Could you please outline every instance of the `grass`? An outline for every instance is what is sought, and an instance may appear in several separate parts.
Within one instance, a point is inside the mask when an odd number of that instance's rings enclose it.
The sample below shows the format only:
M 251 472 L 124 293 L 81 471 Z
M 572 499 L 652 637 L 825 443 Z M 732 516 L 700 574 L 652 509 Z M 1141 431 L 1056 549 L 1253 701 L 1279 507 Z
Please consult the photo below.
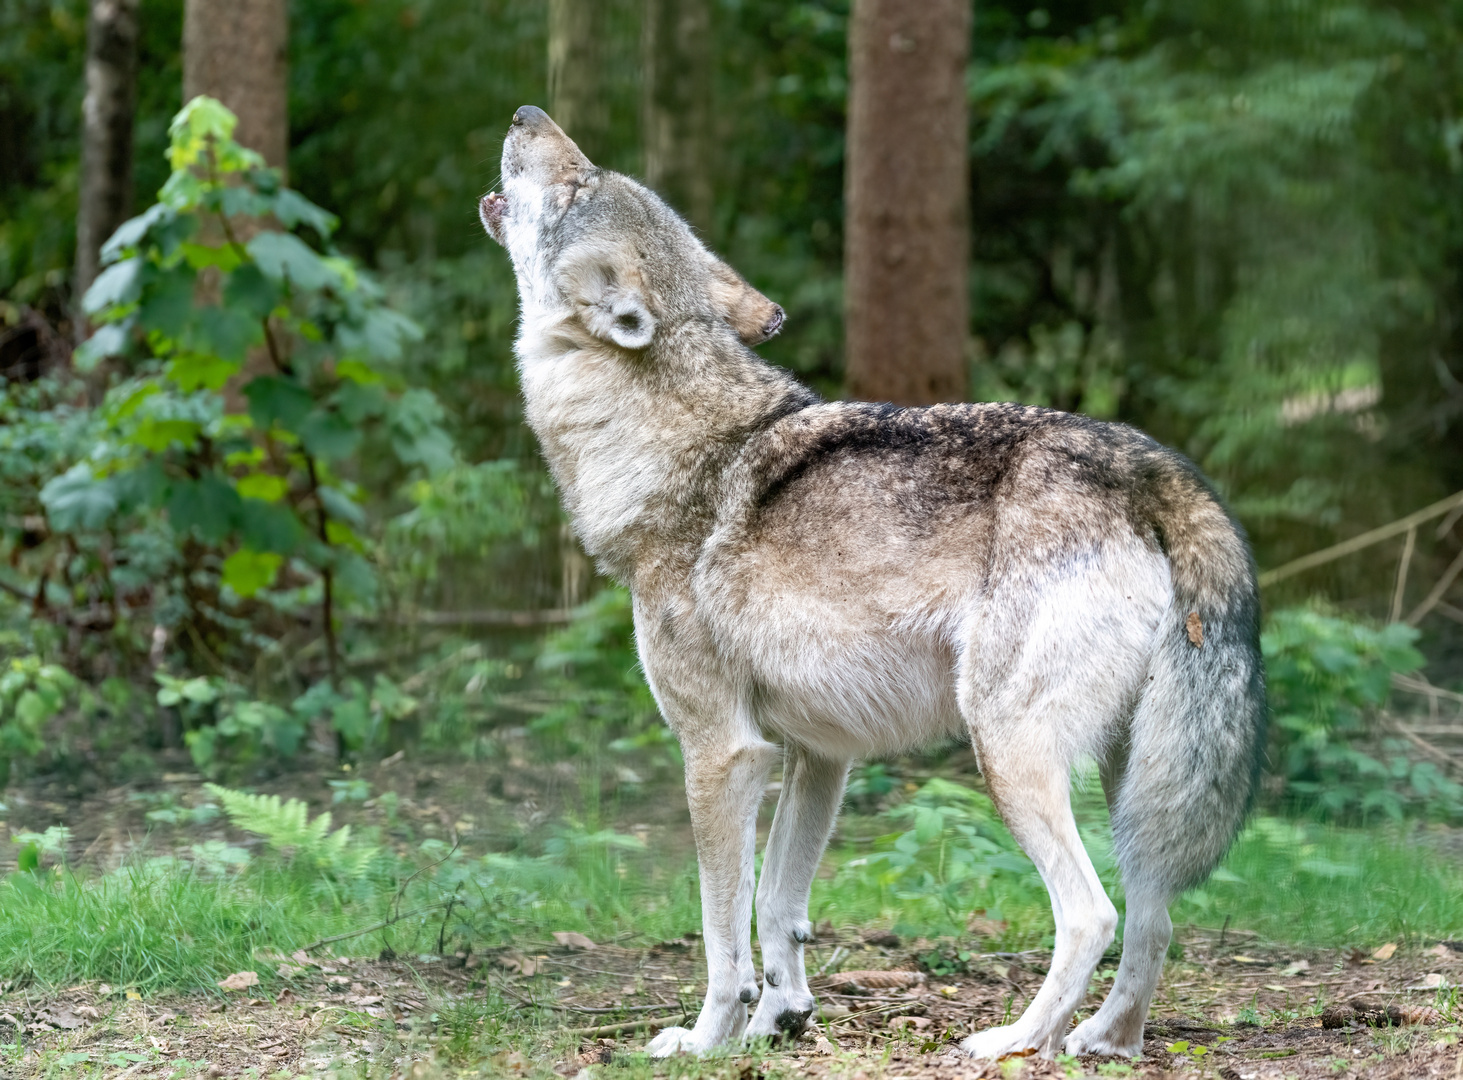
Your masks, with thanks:
M 402 954 L 506 944 L 527 948 L 560 930 L 577 930 L 597 939 L 670 939 L 700 927 L 694 862 L 665 860 L 617 832 L 561 826 L 538 852 L 470 856 L 426 840 L 409 859 L 381 847 L 369 831 L 312 858 L 295 846 L 265 844 L 253 854 L 234 848 L 195 846 L 192 858 L 139 858 L 105 875 L 44 866 L 0 880 L 0 979 L 54 986 L 92 980 L 143 990 L 211 988 L 230 972 L 257 969 L 267 989 L 274 978 L 271 957 L 405 913 L 394 925 L 339 942 L 338 949 L 355 955 L 387 946 Z M 1214 878 L 1173 905 L 1174 922 L 1250 931 L 1276 943 L 1325 946 L 1463 937 L 1463 864 L 1431 848 L 1420 830 L 1397 824 L 1362 831 L 1259 816 L 1251 822 Z M 1008 949 L 1051 944 L 1050 903 L 1036 873 L 999 826 L 984 797 L 941 782 L 928 783 L 900 811 L 848 820 L 844 834 L 856 838 L 834 849 L 813 891 L 812 914 L 837 925 L 886 926 L 905 936 L 960 937 L 972 910 L 1006 925 L 997 942 Z M 1085 842 L 1121 910 L 1121 895 L 1101 803 L 1085 797 L 1080 804 Z

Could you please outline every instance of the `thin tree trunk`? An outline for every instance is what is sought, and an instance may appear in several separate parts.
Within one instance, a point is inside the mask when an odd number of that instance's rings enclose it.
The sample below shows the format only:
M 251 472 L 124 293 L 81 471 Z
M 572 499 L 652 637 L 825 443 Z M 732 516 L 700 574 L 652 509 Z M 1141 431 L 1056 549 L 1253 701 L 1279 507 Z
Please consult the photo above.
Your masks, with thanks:
M 968 58 L 972 16 L 970 0 L 854 0 L 849 37 L 849 95 L 845 189 L 845 317 L 847 390 L 852 397 L 913 405 L 963 398 L 966 393 L 968 214 L 967 110 L 964 75 Z
M 133 176 L 133 129 L 136 101 L 139 0 L 92 0 L 89 16 L 83 114 L 81 175 L 78 207 L 75 282 L 77 339 L 86 337 L 86 320 L 80 315 L 79 301 L 98 274 L 100 248 L 131 211 Z
M 642 133 L 646 181 L 704 233 L 710 231 L 714 212 L 712 106 L 712 13 L 710 0 L 645 0 L 642 40 L 643 108 Z
M 606 0 L 549 0 L 548 27 L 548 57 L 549 111 L 561 128 L 570 135 L 592 161 L 600 163 L 607 152 L 610 115 L 605 73 L 605 59 L 608 16 Z
M 186 0 L 184 27 L 184 101 L 202 94 L 216 98 L 237 115 L 239 122 L 234 136 L 237 142 L 260 153 L 268 164 L 282 169 L 286 166 L 288 145 L 287 74 L 288 19 L 285 0 Z

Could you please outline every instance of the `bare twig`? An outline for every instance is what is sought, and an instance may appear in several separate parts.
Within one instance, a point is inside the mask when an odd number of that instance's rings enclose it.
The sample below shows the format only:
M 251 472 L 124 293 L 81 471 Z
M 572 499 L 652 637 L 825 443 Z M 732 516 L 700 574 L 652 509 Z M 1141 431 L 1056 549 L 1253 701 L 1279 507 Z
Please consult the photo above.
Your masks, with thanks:
M 1401 617 L 1407 579 L 1411 561 L 1415 551 L 1417 531 L 1415 526 L 1407 531 L 1402 555 L 1399 564 L 1392 602 L 1389 622 L 1397 622 Z
M 447 626 L 526 627 L 567 623 L 571 620 L 573 612 L 565 607 L 534 610 L 478 610 L 462 612 L 419 610 L 377 615 L 351 615 L 351 621 L 370 624 Z
M 415 909 L 404 914 L 398 914 L 379 923 L 360 929 L 321 939 L 304 947 L 302 951 L 309 953 L 328 944 L 360 936 L 386 928 L 402 920 L 440 908 L 452 901 L 444 900 Z
M 848 951 L 842 946 L 837 946 L 830 957 L 815 973 L 813 978 L 819 977 L 831 969 L 836 971 L 837 965 Z
M 1421 524 L 1463 505 L 1463 490 L 1403 518 L 1340 543 L 1294 560 L 1260 575 L 1259 585 L 1267 586 L 1302 572 L 1362 550 L 1393 537 L 1401 535 Z
M 1460 759 L 1454 755 L 1448 753 L 1410 730 L 1394 717 L 1387 716 L 1390 728 L 1411 742 L 1427 756 L 1450 768 L 1457 767 L 1460 763 Z
M 1415 627 L 1441 600 L 1463 569 L 1463 552 L 1460 552 L 1449 565 L 1422 602 L 1417 605 L 1407 617 L 1406 622 Z M 1392 621 L 1396 621 L 1395 613 Z
M 689 1016 L 684 1013 L 679 1017 L 666 1017 L 631 1019 L 602 1026 L 562 1030 L 560 1034 L 593 1038 L 612 1035 L 628 1029 L 644 1029 L 648 1031 L 655 1031 L 674 1025 L 678 1018 L 684 1022 Z

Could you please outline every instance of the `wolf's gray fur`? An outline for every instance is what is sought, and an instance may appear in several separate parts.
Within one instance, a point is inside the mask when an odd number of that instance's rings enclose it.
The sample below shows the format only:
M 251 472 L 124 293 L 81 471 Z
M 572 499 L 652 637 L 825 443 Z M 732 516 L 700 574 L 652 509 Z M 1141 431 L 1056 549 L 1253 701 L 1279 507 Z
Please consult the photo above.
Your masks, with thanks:
M 700 1051 L 744 1037 L 801 1031 L 814 1006 L 803 966 L 809 886 L 836 815 L 849 762 L 968 732 L 993 801 L 1048 885 L 1057 924 L 1053 962 L 1040 992 L 1015 1024 L 974 1034 L 961 1045 L 979 1058 L 1017 1051 L 1135 1054 L 1171 933 L 1167 903 L 1209 873 L 1233 839 L 1255 786 L 1265 719 L 1254 569 L 1244 537 L 1192 464 L 1133 429 L 1052 411 L 1004 404 L 945 405 L 920 410 L 821 400 L 748 349 L 780 328 L 783 312 L 709 252 L 661 200 L 631 179 L 595 168 L 543 111 L 527 106 L 517 112 L 503 149 L 504 192 L 482 199 L 480 217 L 513 258 L 522 304 L 517 352 L 528 414 L 585 548 L 632 592 L 637 640 L 648 681 L 683 748 L 700 869 L 709 990 L 694 1028 L 662 1031 L 651 1052 Z M 1118 919 L 1078 838 L 1069 803 L 1070 769 L 1085 756 L 1099 762 L 1128 900 L 1124 952 L 1112 992 L 1098 1013 L 1067 1030 Z M 779 756 L 785 777 L 755 897 L 765 977 L 759 988 L 750 947 L 756 806 Z

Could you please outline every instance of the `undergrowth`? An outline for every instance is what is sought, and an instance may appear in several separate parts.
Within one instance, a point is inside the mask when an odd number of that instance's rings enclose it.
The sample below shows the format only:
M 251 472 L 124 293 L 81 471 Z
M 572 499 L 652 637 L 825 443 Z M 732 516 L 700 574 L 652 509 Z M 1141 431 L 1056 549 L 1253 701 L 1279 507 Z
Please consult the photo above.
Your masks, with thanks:
M 20 835 L 19 869 L 0 884 L 0 980 L 56 986 L 91 980 L 139 990 L 207 988 L 234 971 L 256 970 L 267 993 L 283 984 L 278 962 L 293 951 L 339 936 L 316 955 L 373 953 L 386 947 L 401 955 L 546 946 L 555 931 L 575 930 L 595 938 L 650 942 L 679 936 L 700 926 L 694 861 L 659 855 L 634 837 L 591 825 L 561 823 L 531 849 L 472 855 L 439 839 L 423 840 L 402 854 L 371 829 L 333 828 L 329 812 L 310 818 L 303 803 L 209 787 L 225 815 L 248 839 L 237 844 L 214 839 L 161 856 L 143 845 L 122 867 L 105 873 L 64 865 L 65 829 Z M 888 829 L 862 844 L 836 842 L 813 892 L 811 914 L 819 924 L 889 927 L 907 938 L 944 939 L 944 963 L 957 966 L 972 952 L 1050 946 L 1053 927 L 1048 897 L 1035 870 L 1000 825 L 985 795 L 939 778 L 879 815 L 849 817 L 846 837 L 872 827 Z M 1361 830 L 1260 816 L 1252 820 L 1215 876 L 1173 905 L 1175 925 L 1230 926 L 1276 942 L 1322 946 L 1463 937 L 1463 863 L 1430 849 L 1427 829 L 1397 825 Z M 1084 841 L 1120 911 L 1122 894 L 1099 794 L 1079 789 L 1078 809 Z

